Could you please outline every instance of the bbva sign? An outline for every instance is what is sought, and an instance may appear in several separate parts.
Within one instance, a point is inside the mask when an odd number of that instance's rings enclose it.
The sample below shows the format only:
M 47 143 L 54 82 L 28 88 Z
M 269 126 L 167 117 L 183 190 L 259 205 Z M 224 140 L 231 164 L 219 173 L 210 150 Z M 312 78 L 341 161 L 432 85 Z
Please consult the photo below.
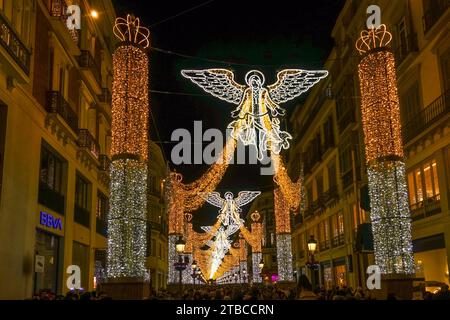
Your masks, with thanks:
M 41 211 L 40 214 L 40 224 L 42 225 L 50 228 L 62 230 L 62 222 L 60 218 L 56 218 L 54 217 L 50 214 L 43 211 Z

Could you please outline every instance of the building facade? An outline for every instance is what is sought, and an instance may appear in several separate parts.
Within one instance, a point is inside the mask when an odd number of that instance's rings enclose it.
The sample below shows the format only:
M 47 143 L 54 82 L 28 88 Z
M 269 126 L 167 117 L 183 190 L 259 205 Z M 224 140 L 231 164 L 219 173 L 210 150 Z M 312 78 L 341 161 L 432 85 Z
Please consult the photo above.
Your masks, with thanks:
M 299 274 L 308 274 L 315 284 L 330 287 L 337 285 L 357 287 L 365 284 L 367 266 L 373 264 L 373 257 L 370 238 L 370 201 L 368 194 L 360 110 L 360 95 L 357 70 L 359 59 L 354 45 L 361 30 L 366 29 L 366 8 L 374 3 L 381 7 L 381 19 L 393 36 L 392 49 L 395 54 L 400 101 L 403 141 L 405 150 L 410 207 L 413 224 L 413 246 L 417 275 L 424 277 L 426 281 L 435 281 L 449 284 L 448 267 L 450 260 L 449 161 L 450 127 L 450 43 L 449 34 L 450 2 L 445 0 L 357 1 L 348 0 L 338 18 L 332 33 L 335 45 L 325 65 L 331 75 L 311 91 L 305 103 L 297 108 L 291 119 L 295 134 L 295 142 L 289 153 L 289 166 L 292 173 L 299 172 L 300 164 L 304 166 L 306 197 L 306 209 L 294 216 L 293 246 L 295 266 Z M 319 243 L 314 257 L 319 266 L 317 270 L 306 267 L 306 263 L 312 260 L 306 245 L 312 235 Z
M 154 290 L 165 289 L 167 284 L 168 276 L 168 235 L 167 212 L 165 204 L 164 186 L 167 169 L 167 165 L 160 147 L 154 142 L 150 140 L 149 145 L 148 180 L 147 215 L 147 237 L 148 241 L 147 246 L 147 267 L 150 272 L 151 285 Z
M 0 5 L 0 21 L 3 30 L 0 39 L 0 76 L 1 144 L 0 253 L 2 262 L 0 266 L 0 299 L 23 299 L 45 289 L 58 293 L 66 293 L 73 284 L 67 281 L 71 271 L 68 267 L 74 265 L 80 267 L 81 287 L 91 291 L 104 278 L 106 239 L 106 216 L 108 211 L 111 86 L 113 38 L 112 29 L 116 14 L 110 0 L 1 0 Z

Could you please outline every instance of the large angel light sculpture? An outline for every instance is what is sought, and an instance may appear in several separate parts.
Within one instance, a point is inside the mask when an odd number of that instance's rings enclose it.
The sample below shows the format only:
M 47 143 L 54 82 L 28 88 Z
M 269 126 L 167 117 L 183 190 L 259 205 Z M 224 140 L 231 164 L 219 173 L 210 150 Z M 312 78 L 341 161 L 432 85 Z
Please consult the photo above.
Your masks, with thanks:
M 246 86 L 234 82 L 234 73 L 226 69 L 206 69 L 204 70 L 182 70 L 182 75 L 190 80 L 212 95 L 218 98 L 239 106 L 232 113 L 232 117 L 236 119 L 229 124 L 228 128 L 232 130 L 231 135 L 234 139 L 239 140 L 245 145 L 254 145 L 257 149 L 258 160 L 263 160 L 263 152 L 269 150 L 278 155 L 282 149 L 289 149 L 289 140 L 293 138 L 289 133 L 280 129 L 280 121 L 277 116 L 283 116 L 286 112 L 279 105 L 295 98 L 306 92 L 323 78 L 327 77 L 328 72 L 324 70 L 310 71 L 299 69 L 288 69 L 280 71 L 277 75 L 277 82 L 264 88 L 265 78 L 261 71 L 253 70 L 246 74 L 245 78 Z
M 240 191 L 237 198 L 234 198 L 233 192 L 227 192 L 224 194 L 224 198 L 221 198 L 220 193 L 216 192 L 206 193 L 200 193 L 199 195 L 209 203 L 219 208 L 220 208 L 218 218 L 222 225 L 230 228 L 236 232 L 240 225 L 245 222 L 240 218 L 241 207 L 249 203 L 255 199 L 262 192 L 258 191 Z

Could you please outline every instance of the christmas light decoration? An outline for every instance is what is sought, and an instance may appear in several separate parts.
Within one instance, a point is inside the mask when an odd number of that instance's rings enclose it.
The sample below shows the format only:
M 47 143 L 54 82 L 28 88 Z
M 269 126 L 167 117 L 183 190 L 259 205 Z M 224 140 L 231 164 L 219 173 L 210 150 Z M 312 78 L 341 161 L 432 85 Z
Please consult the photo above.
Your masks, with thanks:
M 257 155 L 259 160 L 263 159 L 264 151 L 269 150 L 276 154 L 280 153 L 282 149 L 289 149 L 289 141 L 293 137 L 288 133 L 281 130 L 278 115 L 284 116 L 285 110 L 279 107 L 279 104 L 286 102 L 299 96 L 305 92 L 329 74 L 326 70 L 310 71 L 298 69 L 288 69 L 280 71 L 277 75 L 277 82 L 264 88 L 265 77 L 260 71 L 254 70 L 247 73 L 245 77 L 246 86 L 240 85 L 234 81 L 234 75 L 231 71 L 224 69 L 207 69 L 203 70 L 182 70 L 182 75 L 201 87 L 205 91 L 218 98 L 239 106 L 232 113 L 232 117 L 236 119 L 227 126 L 232 130 L 231 134 L 234 139 L 239 140 L 245 145 L 254 145 L 258 151 Z
M 146 52 L 140 45 L 142 40 L 140 28 L 136 24 L 136 20 L 130 20 L 128 15 L 125 25 L 122 18 L 117 19 L 114 31 L 137 36 L 119 44 L 113 56 L 112 125 L 112 144 L 111 151 L 112 161 L 110 171 L 111 179 L 110 202 L 110 211 L 108 215 L 108 235 L 107 278 L 123 278 L 136 277 L 144 279 L 146 275 L 145 261 L 146 247 L 146 206 L 147 184 L 147 158 L 148 140 L 147 136 L 148 120 L 148 60 Z M 148 35 L 143 38 L 148 39 Z
M 275 189 L 274 192 L 275 222 L 276 234 L 291 233 L 290 218 L 290 210 L 288 205 L 280 189 Z
M 277 262 L 279 281 L 294 281 L 293 275 L 293 271 L 292 244 L 291 234 L 285 233 L 276 235 L 277 251 Z
M 384 274 L 413 274 L 415 270 L 412 248 L 411 221 L 409 209 L 403 148 L 401 137 L 401 127 L 395 63 L 394 55 L 387 46 L 393 37 L 382 24 L 379 28 L 363 31 L 355 46 L 362 56 L 361 62 L 358 67 L 361 92 L 361 108 L 365 145 L 369 193 L 371 200 L 371 216 L 374 244 L 375 262 Z
M 293 182 L 290 178 L 281 156 L 275 154 L 271 154 L 272 164 L 273 162 L 275 174 L 273 180 L 279 187 L 290 209 L 297 210 L 302 203 L 302 191 L 304 187 L 302 178 L 304 177 L 301 171 L 299 178 L 297 182 Z
M 262 282 L 261 271 L 259 265 L 262 259 L 262 253 L 260 252 L 252 252 L 252 263 L 253 279 L 253 283 L 260 283 Z

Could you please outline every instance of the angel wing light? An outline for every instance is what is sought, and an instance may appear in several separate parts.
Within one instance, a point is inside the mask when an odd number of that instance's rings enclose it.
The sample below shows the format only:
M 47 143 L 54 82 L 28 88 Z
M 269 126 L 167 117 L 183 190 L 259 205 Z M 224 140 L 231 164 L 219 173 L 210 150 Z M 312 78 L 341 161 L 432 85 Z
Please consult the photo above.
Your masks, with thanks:
M 232 117 L 236 119 L 227 126 L 232 130 L 231 134 L 234 139 L 239 140 L 245 145 L 254 145 L 258 151 L 258 159 L 262 160 L 264 156 L 263 152 L 267 150 L 279 154 L 282 149 L 289 149 L 289 140 L 293 138 L 289 133 L 281 130 L 278 115 L 284 116 L 285 112 L 279 105 L 300 96 L 328 75 L 326 70 L 312 71 L 297 69 L 288 69 L 280 71 L 277 75 L 277 82 L 264 88 L 265 77 L 260 71 L 252 70 L 246 74 L 245 79 L 247 86 L 241 85 L 235 82 L 233 73 L 225 69 L 206 69 L 202 70 L 182 70 L 182 75 L 189 79 L 208 93 L 218 98 L 238 106 L 232 113 Z

